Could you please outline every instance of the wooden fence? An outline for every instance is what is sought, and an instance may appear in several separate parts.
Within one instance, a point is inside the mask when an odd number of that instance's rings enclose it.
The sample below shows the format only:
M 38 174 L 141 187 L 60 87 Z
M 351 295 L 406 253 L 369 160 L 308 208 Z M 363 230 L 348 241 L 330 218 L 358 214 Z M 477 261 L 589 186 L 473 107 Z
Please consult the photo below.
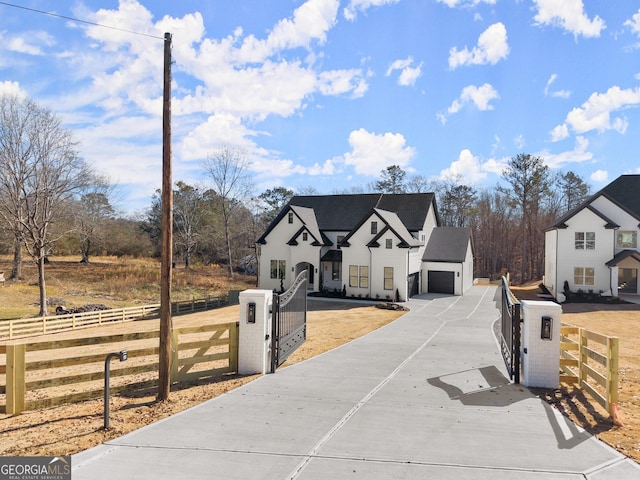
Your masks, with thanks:
M 618 401 L 618 370 L 619 342 L 617 337 L 609 337 L 570 325 L 563 324 L 561 328 L 560 351 L 560 381 L 571 384 L 576 383 L 587 392 L 614 417 Z
M 0 411 L 9 414 L 103 397 L 104 391 L 104 370 L 106 355 L 123 350 L 128 350 L 128 360 L 124 362 L 113 361 L 111 365 L 112 393 L 125 392 L 133 394 L 157 387 L 158 375 L 158 356 L 159 330 L 146 331 L 142 330 L 134 333 L 51 341 L 38 341 L 0 345 Z M 238 322 L 174 329 L 171 379 L 172 383 L 219 376 L 237 371 L 238 357 Z
M 160 304 L 87 312 L 51 316 L 0 321 L 0 340 L 47 334 L 101 325 L 108 323 L 120 322 L 159 317 L 160 313 Z M 229 305 L 229 296 L 221 297 L 208 297 L 204 299 L 176 302 L 172 302 L 172 314 L 177 315 L 218 308 Z

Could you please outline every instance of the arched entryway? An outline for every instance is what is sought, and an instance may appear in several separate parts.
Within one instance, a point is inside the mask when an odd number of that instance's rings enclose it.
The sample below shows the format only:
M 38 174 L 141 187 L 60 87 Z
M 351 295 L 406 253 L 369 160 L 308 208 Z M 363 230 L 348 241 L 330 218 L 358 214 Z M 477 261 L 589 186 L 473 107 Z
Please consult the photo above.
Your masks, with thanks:
M 317 272 L 317 268 L 312 264 L 308 262 L 300 262 L 295 267 L 295 278 L 304 270 L 308 271 L 307 272 L 307 278 L 308 282 L 307 285 L 307 289 L 311 291 L 319 291 L 318 286 L 317 278 L 318 278 Z

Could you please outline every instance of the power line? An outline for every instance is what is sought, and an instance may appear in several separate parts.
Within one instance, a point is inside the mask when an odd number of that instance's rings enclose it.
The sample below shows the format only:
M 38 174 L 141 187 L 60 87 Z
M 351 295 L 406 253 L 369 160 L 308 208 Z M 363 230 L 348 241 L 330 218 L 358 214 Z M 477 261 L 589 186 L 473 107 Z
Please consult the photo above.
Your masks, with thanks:
M 54 13 L 31 8 L 6 2 L 0 1 L 0 5 L 3 5 L 41 14 L 68 20 L 75 22 L 119 31 L 141 36 L 144 36 L 164 41 L 164 38 L 153 35 L 120 28 L 88 21 L 75 18 Z

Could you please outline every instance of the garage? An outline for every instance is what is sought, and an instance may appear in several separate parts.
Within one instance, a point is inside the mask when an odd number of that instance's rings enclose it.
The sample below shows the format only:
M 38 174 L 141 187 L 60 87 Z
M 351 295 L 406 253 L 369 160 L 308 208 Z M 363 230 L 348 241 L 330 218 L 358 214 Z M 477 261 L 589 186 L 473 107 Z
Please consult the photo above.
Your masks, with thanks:
M 455 276 L 454 272 L 448 271 L 434 271 L 430 270 L 428 273 L 428 292 L 433 293 L 454 294 L 455 290 Z

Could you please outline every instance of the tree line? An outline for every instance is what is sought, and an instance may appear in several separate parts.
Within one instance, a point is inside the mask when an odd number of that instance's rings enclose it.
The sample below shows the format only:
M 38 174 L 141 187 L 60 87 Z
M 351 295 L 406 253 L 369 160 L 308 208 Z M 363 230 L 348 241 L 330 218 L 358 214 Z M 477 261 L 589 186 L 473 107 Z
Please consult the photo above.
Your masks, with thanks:
M 78 142 L 51 111 L 26 98 L 5 94 L 0 96 L 0 253 L 13 255 L 11 278 L 22 278 L 23 251 L 37 266 L 42 316 L 47 314 L 45 266 L 49 256 L 79 254 L 83 263 L 89 263 L 93 255 L 140 256 L 158 256 L 161 248 L 161 193 L 157 190 L 146 211 L 133 217 L 122 214 L 114 206 L 114 185 L 79 156 Z M 502 174 L 502 185 L 480 190 L 463 183 L 460 178 L 429 180 L 419 175 L 410 176 L 398 165 L 391 165 L 381 172 L 379 180 L 333 194 L 381 192 L 386 193 L 435 193 L 442 226 L 470 227 L 473 233 L 476 276 L 493 278 L 508 270 L 516 283 L 542 278 L 544 263 L 544 229 L 562 214 L 580 204 L 590 194 L 588 185 L 575 173 L 552 172 L 540 157 L 519 153 L 508 162 Z M 173 198 L 174 259 L 188 268 L 195 264 L 222 264 L 231 276 L 238 270 L 254 274 L 256 267 L 256 240 L 295 193 L 307 195 L 320 194 L 312 186 L 295 191 L 277 185 L 256 196 L 245 151 L 231 148 L 223 148 L 208 155 L 202 166 L 205 173 L 202 184 L 175 183 Z

